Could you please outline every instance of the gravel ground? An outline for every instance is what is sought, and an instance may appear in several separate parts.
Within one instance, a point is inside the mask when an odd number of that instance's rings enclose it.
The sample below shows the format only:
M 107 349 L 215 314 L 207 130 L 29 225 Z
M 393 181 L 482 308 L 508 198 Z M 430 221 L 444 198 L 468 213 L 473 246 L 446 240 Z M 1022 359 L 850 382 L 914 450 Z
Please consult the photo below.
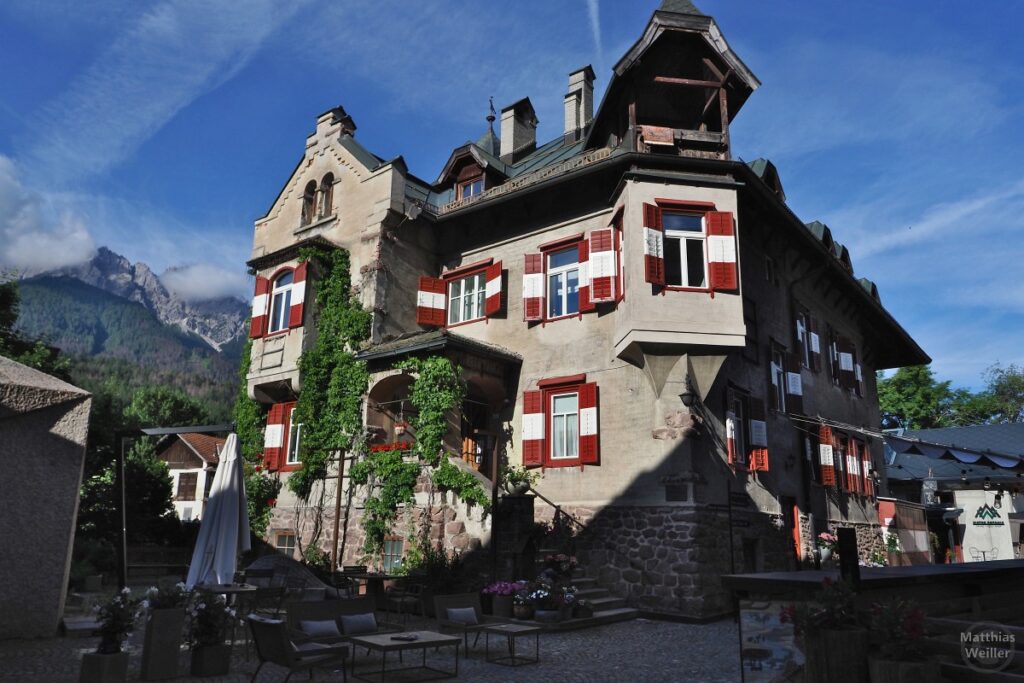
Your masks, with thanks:
M 730 620 L 704 625 L 683 624 L 639 619 L 578 631 L 542 633 L 539 664 L 510 668 L 484 662 L 483 638 L 468 658 L 460 657 L 459 680 L 489 683 L 527 681 L 549 681 L 561 683 L 614 681 L 635 683 L 689 681 L 704 683 L 734 683 L 740 680 L 736 625 Z M 99 639 L 91 637 L 0 641 L 0 681 L 23 683 L 77 683 L 81 655 L 94 649 Z M 230 675 L 203 679 L 182 677 L 173 680 L 213 683 L 240 683 L 249 681 L 258 664 L 254 656 L 246 660 L 244 647 L 235 647 Z M 131 638 L 129 681 L 139 680 L 142 630 L 138 629 Z M 266 664 L 257 679 L 259 683 L 281 682 L 287 673 L 281 668 Z M 451 666 L 451 648 L 429 656 L 440 666 Z M 340 672 L 316 671 L 316 681 L 342 681 Z M 369 659 L 360 651 L 356 668 L 363 672 L 380 659 Z M 430 623 L 410 619 L 409 629 L 430 629 Z M 185 672 L 188 668 L 188 652 L 183 650 L 178 670 Z M 516 649 L 532 653 L 533 644 L 531 636 Z M 295 680 L 309 680 L 303 675 Z M 402 680 L 389 676 L 388 681 Z

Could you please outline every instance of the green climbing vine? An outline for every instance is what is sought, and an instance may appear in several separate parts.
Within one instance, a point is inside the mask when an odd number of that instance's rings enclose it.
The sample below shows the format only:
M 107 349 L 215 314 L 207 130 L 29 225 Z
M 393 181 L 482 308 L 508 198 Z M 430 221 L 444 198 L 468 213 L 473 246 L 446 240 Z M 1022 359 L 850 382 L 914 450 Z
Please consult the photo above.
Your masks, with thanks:
M 331 460 L 336 452 L 346 452 L 359 449 L 364 433 L 362 421 L 362 401 L 367 390 L 369 377 L 365 364 L 354 357 L 355 349 L 370 336 L 371 314 L 363 309 L 353 295 L 351 288 L 349 254 L 344 250 L 313 247 L 300 250 L 300 259 L 309 262 L 315 269 L 317 315 L 316 340 L 300 357 L 299 367 L 303 380 L 302 390 L 292 416 L 293 423 L 303 423 L 302 444 L 302 468 L 294 472 L 288 480 L 288 486 L 301 500 L 308 501 L 316 483 L 325 480 Z
M 470 473 L 459 468 L 444 456 L 443 440 L 450 427 L 449 420 L 456 408 L 461 409 L 465 391 L 460 369 L 446 357 L 433 357 L 406 359 L 396 367 L 416 375 L 411 389 L 410 400 L 416 412 L 411 421 L 411 428 L 416 437 L 413 451 L 415 459 L 406 459 L 400 451 L 373 452 L 352 467 L 350 473 L 353 483 L 371 486 L 364 508 L 363 525 L 366 536 L 364 548 L 368 553 L 378 553 L 397 518 L 399 505 L 412 503 L 418 478 L 425 466 L 435 487 L 453 492 L 465 501 L 471 501 L 486 509 L 490 507 L 490 499 L 478 480 Z
M 233 410 L 235 429 L 244 463 L 246 496 L 251 531 L 258 537 L 264 536 L 281 486 L 280 480 L 267 474 L 263 469 L 263 427 L 266 417 L 266 407 L 248 397 L 247 381 L 251 360 L 251 339 L 243 348 L 239 376 L 240 387 Z

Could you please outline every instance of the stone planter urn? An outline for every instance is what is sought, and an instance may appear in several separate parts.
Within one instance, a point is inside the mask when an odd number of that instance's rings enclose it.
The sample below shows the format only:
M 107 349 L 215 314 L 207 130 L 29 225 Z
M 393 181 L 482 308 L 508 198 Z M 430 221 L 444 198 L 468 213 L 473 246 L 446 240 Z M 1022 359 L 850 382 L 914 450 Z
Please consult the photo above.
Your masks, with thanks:
M 822 564 L 828 562 L 832 557 L 833 552 L 831 548 L 822 547 L 819 551 L 820 553 L 820 560 Z
M 160 680 L 178 677 L 178 662 L 183 630 L 185 611 L 183 607 L 155 609 L 150 612 L 146 625 L 144 640 L 140 675 L 143 680 Z
M 123 683 L 127 680 L 128 653 L 123 652 L 109 654 L 89 653 L 83 655 L 80 672 L 79 683 Z
M 517 619 L 522 619 L 524 620 L 533 618 L 534 614 L 534 606 L 526 604 L 521 605 L 516 603 L 513 610 L 513 616 Z
M 518 496 L 524 495 L 530 488 L 530 484 L 527 482 L 514 483 L 506 482 L 504 488 L 509 495 Z
M 935 681 L 940 680 L 940 664 L 935 661 L 905 661 L 891 660 L 875 657 L 869 657 L 868 662 L 869 675 L 871 683 L 921 683 L 925 681 Z
M 227 644 L 220 644 L 216 645 L 197 645 L 192 650 L 190 672 L 192 676 L 201 677 L 206 677 L 226 675 L 229 670 L 230 664 L 231 646 Z
M 864 629 L 835 630 L 831 629 L 821 629 L 804 636 L 803 648 L 805 653 L 805 681 L 817 683 L 867 683 L 868 679 L 867 663 L 869 647 L 869 632 Z
M 492 612 L 495 617 L 509 618 L 513 616 L 513 596 L 509 595 L 492 595 Z

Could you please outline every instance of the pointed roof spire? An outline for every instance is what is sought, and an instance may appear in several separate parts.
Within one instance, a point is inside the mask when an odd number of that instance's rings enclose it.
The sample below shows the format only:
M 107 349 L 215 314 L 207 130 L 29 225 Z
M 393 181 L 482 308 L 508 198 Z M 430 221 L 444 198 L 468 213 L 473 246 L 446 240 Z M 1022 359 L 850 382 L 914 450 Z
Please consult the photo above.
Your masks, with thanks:
M 689 0 L 663 0 L 658 11 L 701 16 L 707 16 L 702 12 Z
M 491 133 L 493 136 L 493 124 L 496 119 L 496 111 L 493 104 L 493 96 L 489 96 L 489 112 L 486 118 L 488 122 Z
M 476 141 L 476 145 L 495 157 L 499 156 L 500 150 L 500 142 L 494 131 L 493 124 L 496 119 L 496 111 L 493 105 L 493 97 L 489 97 L 489 112 L 486 118 L 488 122 L 488 131 Z

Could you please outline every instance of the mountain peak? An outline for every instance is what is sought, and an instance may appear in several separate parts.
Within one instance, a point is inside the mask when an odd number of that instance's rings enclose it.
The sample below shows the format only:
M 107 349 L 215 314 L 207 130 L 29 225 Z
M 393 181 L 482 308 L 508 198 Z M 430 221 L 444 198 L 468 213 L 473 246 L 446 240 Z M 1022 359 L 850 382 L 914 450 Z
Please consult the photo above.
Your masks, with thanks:
M 244 333 L 248 315 L 247 305 L 238 299 L 220 299 L 215 302 L 188 302 L 169 289 L 147 264 L 140 262 L 133 264 L 125 257 L 101 245 L 92 259 L 84 263 L 38 274 L 63 276 L 75 279 L 112 294 L 143 305 L 157 316 L 161 322 L 198 336 L 217 351 Z

